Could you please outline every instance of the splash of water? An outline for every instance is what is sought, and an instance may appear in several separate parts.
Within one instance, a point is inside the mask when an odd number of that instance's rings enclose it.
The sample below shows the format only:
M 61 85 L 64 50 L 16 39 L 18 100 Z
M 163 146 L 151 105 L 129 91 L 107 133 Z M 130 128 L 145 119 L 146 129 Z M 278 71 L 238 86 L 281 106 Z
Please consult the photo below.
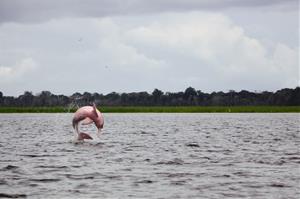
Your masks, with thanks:
M 70 113 L 72 109 L 76 109 L 75 108 L 77 109 L 80 108 L 79 104 L 75 101 L 72 101 L 67 107 L 67 113 Z

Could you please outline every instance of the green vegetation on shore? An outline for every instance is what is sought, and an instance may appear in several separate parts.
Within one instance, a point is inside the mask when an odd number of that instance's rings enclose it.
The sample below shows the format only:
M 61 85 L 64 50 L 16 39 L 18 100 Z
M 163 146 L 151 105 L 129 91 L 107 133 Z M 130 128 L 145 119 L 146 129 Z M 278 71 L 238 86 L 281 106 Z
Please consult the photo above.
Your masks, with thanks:
M 100 112 L 107 113 L 286 113 L 291 112 L 300 113 L 300 106 L 104 106 L 100 108 Z M 0 113 L 62 113 L 75 112 L 76 108 L 70 109 L 66 107 L 0 107 Z

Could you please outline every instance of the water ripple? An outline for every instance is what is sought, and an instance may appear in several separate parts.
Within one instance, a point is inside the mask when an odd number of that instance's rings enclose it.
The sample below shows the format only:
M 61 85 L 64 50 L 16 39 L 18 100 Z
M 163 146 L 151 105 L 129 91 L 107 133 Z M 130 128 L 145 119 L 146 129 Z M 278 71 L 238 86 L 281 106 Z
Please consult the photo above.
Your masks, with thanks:
M 72 114 L 0 114 L 0 198 L 133 198 L 257 198 L 261 199 L 270 198 L 300 198 L 300 157 L 299 114 L 140 114 L 105 114 L 106 125 L 100 140 L 94 140 L 87 142 L 74 142 L 71 123 Z M 85 127 L 88 132 L 95 132 L 92 125 Z

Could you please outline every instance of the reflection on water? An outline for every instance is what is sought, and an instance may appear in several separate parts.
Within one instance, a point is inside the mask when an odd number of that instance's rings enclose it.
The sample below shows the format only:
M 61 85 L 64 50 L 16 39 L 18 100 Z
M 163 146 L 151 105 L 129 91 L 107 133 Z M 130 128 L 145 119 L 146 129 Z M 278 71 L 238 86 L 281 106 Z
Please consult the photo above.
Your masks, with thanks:
M 300 198 L 300 189 L 299 114 L 104 114 L 106 125 L 100 140 L 76 143 L 72 142 L 73 132 L 71 125 L 72 114 L 0 114 L 0 197 L 31 198 L 60 198 L 64 197 L 87 198 Z

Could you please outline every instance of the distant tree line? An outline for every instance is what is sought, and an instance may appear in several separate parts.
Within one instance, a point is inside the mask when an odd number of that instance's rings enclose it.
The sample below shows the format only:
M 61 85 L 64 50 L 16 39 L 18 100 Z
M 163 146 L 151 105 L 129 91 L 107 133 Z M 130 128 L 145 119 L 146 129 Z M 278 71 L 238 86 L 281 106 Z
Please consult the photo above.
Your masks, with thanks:
M 300 105 L 300 87 L 296 87 L 295 89 L 287 88 L 282 89 L 275 92 L 270 92 L 266 91 L 262 92 L 251 92 L 244 90 L 238 92 L 231 90 L 228 92 L 219 92 L 205 93 L 200 90 L 197 90 L 189 86 L 184 92 L 164 92 L 158 89 L 154 89 L 153 93 L 143 92 L 120 93 L 112 92 L 106 95 L 95 93 L 84 92 L 83 94 L 77 92 L 70 96 L 60 95 L 56 95 L 48 91 L 43 91 L 35 95 L 32 94 L 32 92 L 26 91 L 21 95 L 17 97 L 8 96 L 4 96 L 2 92 L 0 92 L 0 106 L 4 107 L 9 106 L 31 107 L 38 106 L 68 106 L 72 105 L 81 106 L 94 102 L 98 105 L 103 106 L 247 106 L 262 105 L 291 106 Z

